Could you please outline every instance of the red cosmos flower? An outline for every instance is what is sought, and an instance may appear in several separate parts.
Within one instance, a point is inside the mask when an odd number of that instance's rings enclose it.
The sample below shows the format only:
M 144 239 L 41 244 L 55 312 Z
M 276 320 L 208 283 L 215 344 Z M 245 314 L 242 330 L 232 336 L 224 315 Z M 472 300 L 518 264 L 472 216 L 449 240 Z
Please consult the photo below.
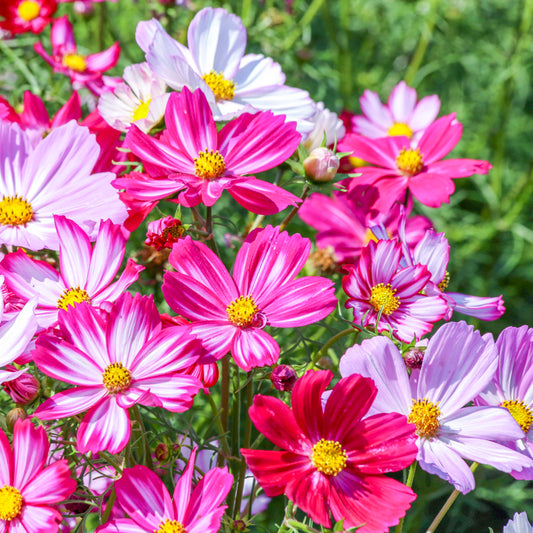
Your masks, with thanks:
M 41 32 L 52 20 L 52 15 L 56 12 L 57 6 L 56 0 L 3 0 L 0 3 L 0 18 L 5 19 L 0 22 L 0 28 L 8 31 L 14 34 L 24 33 L 30 31 L 36 34 Z
M 322 396 L 333 375 L 330 371 L 308 371 L 296 384 L 292 393 L 292 410 L 278 398 L 257 395 L 249 412 L 250 417 L 260 432 L 282 450 L 276 451 L 241 449 L 246 462 L 267 496 L 271 497 L 284 494 L 317 523 L 329 528 L 331 524 L 330 514 L 336 522 L 344 519 L 345 528 L 361 526 L 359 533 L 374 533 L 388 531 L 388 527 L 397 524 L 417 495 L 402 483 L 381 474 L 401 470 L 409 466 L 416 459 L 417 449 L 414 425 L 408 424 L 405 416 L 395 413 L 374 415 L 363 419 L 373 402 L 378 391 L 371 380 L 355 374 L 338 382 L 322 407 Z

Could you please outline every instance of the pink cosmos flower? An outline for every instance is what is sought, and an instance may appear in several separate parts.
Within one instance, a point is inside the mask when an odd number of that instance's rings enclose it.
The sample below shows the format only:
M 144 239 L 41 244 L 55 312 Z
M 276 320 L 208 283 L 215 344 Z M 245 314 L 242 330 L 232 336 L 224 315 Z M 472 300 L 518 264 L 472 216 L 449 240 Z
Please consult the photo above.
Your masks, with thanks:
M 183 412 L 191 407 L 194 396 L 203 385 L 197 378 L 180 373 L 196 361 L 203 351 L 198 341 L 190 335 L 189 327 L 161 328 L 161 321 L 152 297 L 124 293 L 117 301 L 105 319 L 100 312 L 84 302 L 68 311 L 60 310 L 59 323 L 67 339 L 48 334 L 41 334 L 37 341 L 34 356 L 35 363 L 42 372 L 58 380 L 75 385 L 75 388 L 65 390 L 54 395 L 40 406 L 35 413 L 41 420 L 51 420 L 75 415 L 87 411 L 77 431 L 77 449 L 83 453 L 105 450 L 116 454 L 126 446 L 130 437 L 130 422 L 128 409 L 136 404 L 162 407 L 173 412 Z
M 192 488 L 196 447 L 183 473 L 176 484 L 172 498 L 160 478 L 148 468 L 140 465 L 124 470 L 121 478 L 115 482 L 115 489 L 119 503 L 130 518 L 114 520 L 98 528 L 96 533 L 153 533 L 154 531 L 169 532 L 206 533 L 217 533 L 221 525 L 221 519 L 227 506 L 221 505 L 232 487 L 233 477 L 226 467 L 210 469 L 196 486 Z
M 363 327 L 376 327 L 379 332 L 391 330 L 395 337 L 407 343 L 431 331 L 433 324 L 443 317 L 447 309 L 446 301 L 438 295 L 430 296 L 419 293 L 430 279 L 430 273 L 425 265 L 417 265 L 402 268 L 400 264 L 402 256 L 402 246 L 399 241 L 381 240 L 377 242 L 371 241 L 362 250 L 359 262 L 356 266 L 346 265 L 348 275 L 343 278 L 343 288 L 348 297 L 345 307 L 353 309 L 355 323 L 361 321 Z M 379 325 L 376 320 L 381 313 Z
M 491 334 L 483 336 L 464 322 L 444 324 L 429 340 L 420 371 L 414 370 L 409 377 L 402 355 L 392 341 L 385 337 L 374 337 L 348 349 L 341 359 L 339 367 L 342 376 L 362 375 L 373 379 L 379 391 L 370 414 L 395 412 L 408 415 L 408 420 L 416 425 L 419 464 L 426 471 L 452 483 L 456 489 L 464 493 L 474 489 L 475 483 L 472 472 L 464 459 L 490 465 L 505 472 L 533 466 L 532 460 L 506 446 L 501 442 L 522 437 L 522 431 L 507 410 L 500 407 L 464 407 L 487 386 L 495 372 L 497 354 Z
M 20 129 L 18 125 L 0 121 L 0 156 L 4 163 L 0 171 L 0 242 L 33 250 L 45 248 L 58 250 L 59 244 L 52 215 L 69 216 L 94 238 L 98 227 L 96 223 L 103 218 L 109 218 L 115 223 L 122 223 L 128 213 L 110 183 L 115 176 L 109 172 L 91 174 L 100 150 L 94 138 L 87 129 L 72 121 L 55 129 L 33 148 L 29 134 Z
M 72 494 L 76 488 L 76 482 L 72 479 L 67 461 L 63 459 L 56 461 L 45 467 L 49 452 L 49 444 L 47 435 L 43 427 L 35 428 L 30 419 L 15 422 L 12 449 L 5 433 L 0 429 L 0 495 L 2 503 L 0 510 L 0 528 L 3 533 L 35 532 L 44 531 L 48 533 L 57 533 L 61 516 L 54 506 Z
M 487 174 L 492 166 L 487 161 L 467 159 L 443 159 L 457 144 L 462 134 L 462 125 L 456 121 L 454 112 L 437 120 L 426 129 L 416 148 L 412 148 L 409 137 L 404 135 L 373 139 L 350 133 L 338 144 L 338 151 L 349 152 L 374 166 L 358 167 L 356 171 L 360 176 L 345 180 L 341 183 L 350 190 L 357 186 L 376 187 L 379 191 L 379 197 L 375 203 L 374 208 L 386 213 L 396 201 L 402 202 L 408 189 L 421 203 L 431 207 L 438 207 L 444 202 L 448 203 L 450 195 L 455 191 L 454 179 L 466 177 L 476 174 Z
M 416 145 L 422 134 L 435 121 L 440 109 L 440 100 L 437 95 L 427 96 L 417 102 L 417 91 L 409 86 L 402 80 L 392 90 L 386 105 L 382 104 L 377 93 L 366 90 L 360 100 L 361 109 L 364 114 L 351 116 L 352 132 L 371 138 L 376 138 L 390 136 L 406 136 L 412 139 L 412 144 Z
M 89 82 L 101 79 L 104 72 L 114 67 L 118 60 L 120 52 L 120 46 L 118 42 L 102 52 L 92 54 L 85 56 L 78 53 L 71 23 L 66 15 L 53 21 L 51 33 L 52 55 L 47 54 L 41 42 L 34 43 L 34 49 L 48 63 L 53 67 L 54 72 L 59 72 L 69 76 L 72 82 L 76 82 L 83 86 Z
M 375 398 L 377 390 L 371 380 L 358 376 L 341 379 L 333 389 L 323 409 L 320 398 L 334 375 L 329 371 L 308 371 L 295 385 L 291 396 L 292 410 L 279 399 L 257 394 L 248 413 L 259 431 L 282 450 L 275 451 L 240 449 L 249 467 L 268 497 L 284 494 L 317 523 L 331 529 L 330 513 L 336 522 L 344 519 L 343 525 L 348 528 L 362 526 L 358 531 L 365 533 L 385 532 L 403 516 L 416 496 L 410 488 L 382 474 L 404 469 L 414 461 L 416 454 L 414 427 L 406 421 L 405 417 L 396 413 L 381 414 L 363 419 Z
M 297 197 L 275 185 L 243 174 L 258 173 L 272 168 L 288 159 L 296 149 L 302 136 L 296 132 L 294 123 L 285 123 L 284 117 L 273 115 L 269 112 L 242 115 L 223 127 L 219 132 L 204 95 L 199 89 L 192 93 L 185 87 L 182 92 L 171 94 L 165 112 L 165 123 L 167 128 L 159 139 L 152 138 L 132 124 L 125 140 L 126 146 L 141 159 L 150 177 L 121 178 L 114 181 L 114 185 L 139 200 L 156 200 L 180 191 L 177 202 L 189 208 L 202 203 L 210 207 L 219 199 L 224 189 L 243 207 L 257 214 L 273 214 L 300 201 Z
M 297 234 L 291 236 L 269 225 L 265 229 L 252 231 L 237 254 L 232 277 L 217 256 L 204 244 L 193 240 L 188 236 L 174 244 L 169 260 L 176 272 L 166 272 L 162 289 L 165 299 L 173 310 L 192 321 L 192 330 L 202 341 L 208 352 L 216 358 L 221 358 L 230 350 L 238 366 L 247 371 L 254 367 L 270 365 L 277 361 L 280 351 L 279 344 L 262 328 L 266 326 L 279 327 L 297 327 L 313 323 L 326 317 L 336 306 L 333 284 L 329 279 L 318 277 L 305 277 L 294 279 L 306 262 L 310 249 L 310 241 Z
M 125 252 L 126 240 L 122 233 L 120 226 L 112 224 L 109 220 L 101 222 L 93 249 L 89 237 L 78 225 L 62 216 L 55 216 L 54 220 L 59 242 L 59 259 L 61 267 L 60 273 L 46 262 L 32 259 L 22 250 L 6 255 L 0 264 L 0 271 L 5 277 L 8 288 L 24 300 L 34 298 L 37 302 L 36 316 L 41 329 L 56 325 L 60 309 L 68 310 L 79 302 L 88 302 L 98 308 L 103 302 L 114 302 L 138 278 L 139 272 L 145 268 L 136 264 L 132 259 L 128 260 L 126 268 L 118 280 L 112 283 L 121 265 Z
M 30 31 L 35 34 L 39 33 L 53 20 L 52 17 L 57 9 L 57 4 L 56 0 L 2 0 L 0 6 L 0 29 L 6 30 L 13 34 L 25 33 Z

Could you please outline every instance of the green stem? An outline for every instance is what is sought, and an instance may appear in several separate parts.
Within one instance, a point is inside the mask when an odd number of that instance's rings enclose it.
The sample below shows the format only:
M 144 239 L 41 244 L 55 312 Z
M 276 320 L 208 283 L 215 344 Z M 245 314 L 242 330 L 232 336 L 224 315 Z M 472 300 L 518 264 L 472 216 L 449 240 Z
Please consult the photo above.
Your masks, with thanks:
M 297 213 L 300 207 L 307 196 L 310 190 L 310 185 L 306 184 L 302 192 L 301 198 L 302 202 L 301 202 L 291 210 L 291 211 L 280 225 L 280 231 L 283 231 L 294 217 Z
M 282 533 L 290 531 L 287 521 L 294 516 L 295 512 L 295 510 L 293 502 L 289 500 L 285 509 L 285 513 L 283 523 L 282 522 L 280 529 L 279 527 L 278 533 Z
M 459 495 L 461 494 L 458 490 L 454 490 L 450 495 L 441 509 L 425 533 L 433 533 L 437 528 L 440 523 Z M 470 467 L 472 472 L 476 472 L 475 471 L 480 464 L 474 461 Z
M 144 424 L 139 409 L 137 405 L 133 405 L 131 408 L 131 412 L 135 421 L 139 424 L 139 431 L 142 437 L 143 460 L 143 464 L 147 465 L 153 471 L 153 463 L 150 448 L 148 441 Z
M 252 23 L 251 16 L 252 0 L 242 0 L 241 19 L 244 25 L 247 26 Z
M 207 242 L 210 247 L 215 253 L 215 254 L 219 255 L 218 250 L 214 236 L 213 231 L 212 208 L 211 206 L 206 206 L 206 223 L 205 228 L 208 235 Z
M 31 92 L 37 95 L 41 94 L 40 93 L 40 89 L 37 80 L 28 68 L 25 62 L 20 59 L 13 51 L 9 46 L 7 46 L 0 38 L 0 49 L 15 65 L 18 69 L 23 75 L 31 87 Z
M 224 435 L 228 434 L 229 422 L 229 404 L 230 382 L 230 370 L 229 353 L 222 359 L 221 396 L 221 413 L 220 418 Z M 218 462 L 218 466 L 222 466 L 224 463 L 223 459 L 219 453 Z M 229 452 L 228 457 L 231 456 Z M 229 451 L 229 445 L 228 447 L 228 453 Z
M 409 469 L 408 476 L 406 483 L 407 487 L 411 488 L 413 484 L 416 471 L 417 463 L 416 459 L 411 465 Z M 395 533 L 402 533 L 402 532 L 405 516 L 400 519 L 400 523 L 396 526 Z
M 328 349 L 340 339 L 353 333 L 357 335 L 359 334 L 359 331 L 354 329 L 355 328 L 351 327 L 340 332 L 335 335 L 320 349 L 307 366 L 305 370 L 313 369 L 322 356 L 326 354 Z
M 115 502 L 116 498 L 115 486 L 113 484 L 113 487 L 110 495 L 108 499 L 105 511 L 103 515 L 102 516 L 102 522 L 100 523 L 104 524 L 107 522 L 109 518 Z
M 213 414 L 213 418 L 217 426 L 222 451 L 219 455 L 217 462 L 218 466 L 223 466 L 225 462 L 225 459 L 230 457 L 231 453 L 228 442 L 227 435 L 222 424 L 221 415 L 221 410 L 219 410 L 210 393 L 207 397 Z

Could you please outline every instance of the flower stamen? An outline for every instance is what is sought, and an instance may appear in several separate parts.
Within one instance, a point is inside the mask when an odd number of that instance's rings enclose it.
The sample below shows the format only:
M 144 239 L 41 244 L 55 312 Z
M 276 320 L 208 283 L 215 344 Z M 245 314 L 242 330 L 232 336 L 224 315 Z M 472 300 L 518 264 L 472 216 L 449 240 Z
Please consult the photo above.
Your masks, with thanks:
M 530 428 L 533 423 L 533 411 L 525 405 L 524 401 L 514 400 L 506 400 L 499 405 L 505 407 L 510 413 L 523 430 L 526 435 Z
M 90 297 L 86 291 L 78 287 L 65 290 L 57 302 L 57 308 L 69 311 L 68 310 L 68 305 L 74 307 L 76 303 L 89 302 L 90 304 Z
M 312 447 L 311 461 L 314 467 L 319 471 L 327 475 L 335 476 L 338 474 L 345 468 L 347 460 L 347 455 L 339 442 L 325 439 L 321 439 Z
M 79 72 L 83 72 L 87 69 L 87 65 L 85 59 L 82 55 L 76 54 L 66 54 L 62 60 L 63 65 L 72 70 Z
M 138 105 L 133 113 L 132 118 L 134 122 L 138 120 L 143 119 L 147 117 L 149 112 L 149 106 L 151 102 L 151 99 L 150 99 L 146 101 L 141 101 L 139 105 Z
M 214 179 L 222 176 L 225 170 L 225 164 L 223 156 L 218 151 L 208 150 L 198 152 L 198 157 L 194 159 L 195 172 L 196 176 L 205 179 Z
M 388 131 L 388 135 L 391 136 L 407 136 L 408 138 L 412 138 L 413 132 L 409 126 L 407 124 L 403 123 L 394 123 Z
M 18 9 L 18 14 L 24 21 L 29 22 L 33 20 L 39 16 L 40 12 L 40 5 L 36 1 L 30 0 L 25 0 L 19 4 Z
M 255 321 L 256 315 L 260 312 L 252 296 L 240 296 L 234 300 L 227 306 L 226 310 L 229 321 L 239 327 L 250 327 L 255 325 Z
M 235 83 L 231 80 L 226 80 L 222 73 L 218 73 L 213 70 L 206 74 L 202 78 L 213 92 L 217 100 L 231 100 L 234 98 L 235 90 Z
M 22 510 L 23 500 L 20 491 L 13 487 L 5 484 L 0 490 L 0 520 L 12 520 L 19 516 Z
M 25 224 L 32 220 L 34 212 L 30 203 L 16 194 L 15 196 L 3 196 L 3 198 L 0 202 L 0 225 L 6 225 L 17 226 Z
M 396 159 L 396 164 L 398 169 L 404 176 L 411 177 L 421 172 L 424 166 L 423 157 L 420 153 L 419 147 L 415 150 L 411 149 L 407 149 L 403 148 L 400 152 Z
M 397 289 L 392 289 L 391 284 L 384 285 L 383 282 L 371 288 L 371 292 L 370 303 L 378 313 L 383 308 L 382 314 L 389 315 L 396 311 L 400 305 L 400 299 L 394 295 L 397 291 Z
M 121 392 L 130 386 L 132 379 L 131 372 L 119 362 L 108 365 L 103 374 L 103 383 L 104 385 L 110 393 L 116 393 Z
M 440 423 L 438 419 L 441 414 L 440 410 L 437 405 L 427 399 L 413 400 L 413 405 L 407 419 L 411 423 L 415 424 L 416 428 L 415 433 L 420 437 L 430 439 L 435 437 L 438 433 L 440 427 Z

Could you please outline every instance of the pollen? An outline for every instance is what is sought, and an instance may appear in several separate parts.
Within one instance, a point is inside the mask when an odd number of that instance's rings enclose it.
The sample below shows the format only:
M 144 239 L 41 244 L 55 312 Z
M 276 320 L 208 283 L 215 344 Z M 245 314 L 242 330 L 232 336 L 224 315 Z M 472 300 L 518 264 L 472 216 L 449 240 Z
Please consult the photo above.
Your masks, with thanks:
M 58 299 L 57 304 L 58 309 L 68 310 L 69 305 L 73 307 L 78 303 L 86 302 L 90 302 L 90 297 L 86 291 L 78 287 L 76 288 L 70 288 L 64 291 L 60 298 Z
M 166 519 L 165 521 L 160 523 L 159 529 L 155 530 L 154 529 L 154 533 L 187 533 L 185 528 L 179 521 L 175 520 Z
M 241 327 L 249 327 L 254 325 L 256 315 L 259 311 L 259 310 L 252 296 L 240 296 L 231 302 L 226 309 L 229 321 L 235 325 Z
M 207 74 L 205 74 L 202 78 L 213 92 L 217 100 L 231 100 L 234 98 L 235 90 L 235 83 L 231 80 L 226 80 L 222 73 L 218 73 L 212 70 Z
M 347 455 L 339 442 L 330 440 L 320 439 L 312 448 L 311 460 L 315 468 L 319 471 L 327 475 L 335 476 L 338 474 L 345 468 L 347 460 Z
M 403 148 L 400 152 L 396 159 L 396 164 L 399 171 L 405 176 L 410 177 L 415 175 L 422 171 L 423 167 L 424 167 L 423 158 L 418 147 L 416 150 Z
M 148 115 L 149 110 L 149 106 L 151 102 L 151 98 L 145 102 L 141 100 L 140 104 L 137 107 L 133 113 L 132 118 L 134 122 L 138 120 L 146 118 Z
M 30 203 L 24 199 L 16 195 L 17 196 L 4 196 L 0 203 L 0 224 L 3 225 L 17 226 L 25 224 L 32 220 L 34 213 Z
M 120 362 L 116 362 L 109 365 L 105 370 L 103 374 L 103 383 L 104 385 L 110 393 L 116 393 L 121 392 L 129 387 L 132 381 L 131 372 L 126 368 Z
M 5 520 L 12 520 L 19 516 L 21 512 L 23 504 L 23 499 L 21 493 L 15 488 L 6 484 L 0 490 L 0 519 Z
M 76 54 L 66 54 L 63 58 L 62 62 L 64 66 L 65 66 L 77 72 L 83 72 L 87 69 L 87 65 L 85 59 L 82 55 Z
M 24 21 L 29 22 L 33 20 L 39 16 L 41 7 L 38 2 L 31 0 L 24 0 L 19 4 L 18 9 L 18 14 Z
M 397 291 L 396 289 L 392 289 L 391 284 L 384 285 L 383 282 L 371 288 L 371 292 L 370 303 L 378 313 L 381 309 L 383 309 L 382 313 L 386 315 L 390 315 L 400 307 L 400 299 L 394 295 Z
M 412 137 L 413 133 L 411 129 L 407 124 L 403 123 L 394 123 L 388 131 L 388 135 L 391 136 L 406 136 L 410 138 Z
M 439 417 L 441 413 L 437 405 L 427 399 L 419 399 L 417 400 L 413 400 L 413 405 L 408 416 L 408 422 L 415 424 L 416 428 L 416 434 L 420 437 L 430 439 L 436 436 L 440 427 Z
M 196 176 L 206 179 L 214 179 L 222 176 L 225 170 L 225 164 L 223 156 L 218 151 L 208 150 L 198 152 L 198 157 L 194 159 L 195 172 Z
M 165 240 L 166 238 L 167 240 L 169 233 L 172 238 L 177 239 L 178 239 L 183 236 L 185 230 L 182 224 L 176 224 L 174 225 L 166 228 L 162 231 L 162 235 Z
M 533 411 L 525 405 L 523 401 L 513 400 L 506 400 L 499 405 L 506 408 L 520 426 L 524 432 L 524 434 L 528 432 L 533 422 Z
M 447 270 L 445 274 L 445 275 L 441 282 L 438 285 L 439 290 L 442 292 L 444 292 L 448 286 L 449 284 L 450 278 L 450 274 Z

